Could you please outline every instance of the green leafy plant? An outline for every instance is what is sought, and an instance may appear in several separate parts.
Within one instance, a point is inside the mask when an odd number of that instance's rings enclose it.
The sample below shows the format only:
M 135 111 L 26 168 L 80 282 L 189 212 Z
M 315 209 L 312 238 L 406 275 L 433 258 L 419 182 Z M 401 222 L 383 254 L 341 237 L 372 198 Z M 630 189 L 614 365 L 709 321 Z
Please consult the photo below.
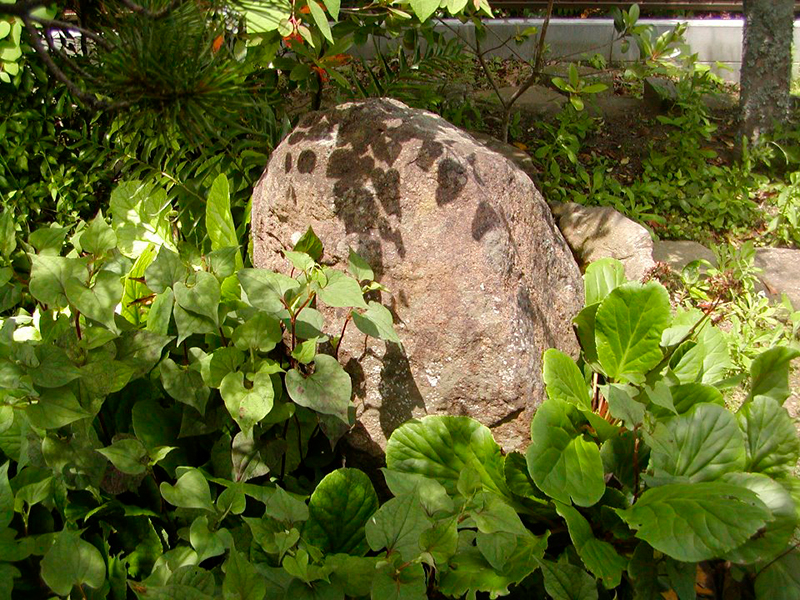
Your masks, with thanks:
M 356 335 L 348 322 L 367 335 L 398 342 L 389 310 L 363 295 L 379 288 L 368 265 L 355 252 L 350 254 L 349 273 L 318 264 L 324 249 L 311 229 L 285 254 L 294 269 L 294 277 L 246 266 L 231 214 L 228 180 L 220 175 L 210 189 L 206 205 L 207 246 L 199 248 L 185 241 L 163 189 L 136 181 L 121 183 L 112 194 L 109 220 L 102 214 L 73 228 L 55 226 L 37 229 L 25 240 L 17 237 L 8 211 L 0 217 L 4 317 L 0 323 L 0 449 L 5 457 L 0 476 L 0 501 L 7 552 L 2 557 L 7 590 L 37 598 L 44 592 L 41 581 L 57 596 L 126 598 L 126 585 L 141 597 L 175 597 L 187 589 L 199 594 L 216 586 L 198 565 L 230 551 L 225 586 L 246 586 L 238 577 L 253 576 L 251 564 L 233 548 L 247 549 L 252 538 L 246 519 L 266 503 L 286 525 L 317 514 L 282 488 L 298 493 L 310 491 L 334 456 L 332 447 L 354 422 L 350 377 L 335 358 L 342 335 Z M 344 323 L 335 323 L 329 335 L 321 305 L 344 310 Z M 297 530 L 275 528 L 283 556 Z M 290 559 L 300 563 L 299 549 Z
M 404 497 L 397 478 L 407 478 L 423 507 L 434 498 L 446 498 L 428 509 L 436 528 L 450 527 L 450 558 L 435 562 L 439 590 L 454 596 L 482 591 L 501 596 L 515 583 L 537 597 L 597 598 L 601 586 L 611 593 L 653 596 L 672 591 L 682 597 L 693 595 L 698 562 L 711 561 L 727 572 L 725 578 L 753 586 L 757 598 L 792 598 L 800 589 L 796 568 L 800 554 L 791 540 L 798 523 L 798 479 L 792 474 L 800 456 L 800 441 L 786 409 L 788 365 L 800 352 L 777 346 L 753 360 L 749 396 L 736 414 L 725 408 L 720 389 L 725 387 L 730 361 L 723 336 L 701 311 L 681 311 L 672 316 L 667 292 L 659 283 L 626 283 L 620 262 L 605 260 L 589 265 L 585 277 L 587 307 L 574 319 L 582 349 L 580 362 L 553 348 L 544 354 L 544 376 L 548 399 L 538 408 L 531 425 L 532 442 L 526 453 L 503 455 L 486 428 L 467 418 L 431 416 L 402 425 L 391 437 L 387 451 L 387 482 L 399 498 Z M 418 561 L 430 561 L 420 541 Z M 407 561 L 411 553 L 402 545 L 398 559 Z M 542 579 L 525 577 L 540 567 Z M 380 517 L 389 504 L 377 511 L 374 521 L 385 523 Z

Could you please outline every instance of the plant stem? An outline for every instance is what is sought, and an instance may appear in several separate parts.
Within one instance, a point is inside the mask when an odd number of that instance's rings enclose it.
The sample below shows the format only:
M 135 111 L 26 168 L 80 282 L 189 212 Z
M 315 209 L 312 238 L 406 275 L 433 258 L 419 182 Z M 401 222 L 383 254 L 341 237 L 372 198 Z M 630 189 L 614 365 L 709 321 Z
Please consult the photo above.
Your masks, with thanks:
M 75 321 L 75 325 L 77 338 L 79 341 L 82 340 L 82 333 L 80 323 L 80 313 L 76 308 Z
M 344 334 L 348 324 L 351 319 L 351 314 L 348 315 L 344 322 L 339 339 L 334 352 L 334 358 L 338 359 L 339 350 L 341 346 L 343 339 Z

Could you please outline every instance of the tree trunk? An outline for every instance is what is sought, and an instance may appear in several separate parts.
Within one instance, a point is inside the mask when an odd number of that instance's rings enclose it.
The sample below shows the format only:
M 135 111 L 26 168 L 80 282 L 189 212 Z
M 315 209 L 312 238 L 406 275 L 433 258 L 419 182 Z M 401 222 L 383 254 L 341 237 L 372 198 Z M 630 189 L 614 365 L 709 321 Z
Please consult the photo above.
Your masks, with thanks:
M 760 135 L 772 129 L 775 123 L 785 122 L 789 117 L 791 105 L 790 91 L 791 71 L 791 46 L 793 34 L 793 0 L 744 0 L 743 4 L 745 17 L 743 43 L 743 59 L 741 71 L 741 100 L 740 104 L 743 135 L 756 142 Z

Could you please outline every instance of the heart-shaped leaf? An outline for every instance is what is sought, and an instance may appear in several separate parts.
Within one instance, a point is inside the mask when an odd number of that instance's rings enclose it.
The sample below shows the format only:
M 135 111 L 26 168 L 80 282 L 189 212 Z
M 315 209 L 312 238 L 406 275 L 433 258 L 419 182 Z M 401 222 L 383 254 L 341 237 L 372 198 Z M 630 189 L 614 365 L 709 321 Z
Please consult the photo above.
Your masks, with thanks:
M 220 385 L 220 392 L 225 403 L 226 408 L 243 432 L 247 433 L 251 431 L 254 425 L 268 414 L 272 408 L 274 399 L 274 392 L 270 375 L 266 372 L 260 371 L 246 380 L 243 372 L 232 372 L 225 376 Z
M 348 410 L 351 406 L 352 385 L 350 377 L 343 369 L 337 360 L 331 356 L 319 354 L 314 362 L 315 368 L 313 375 L 305 376 L 295 369 L 291 369 L 285 376 L 286 388 L 291 398 L 295 403 L 323 414 L 334 415 L 344 422 L 349 424 Z
M 218 327 L 218 311 L 221 295 L 220 284 L 216 277 L 210 273 L 203 271 L 198 271 L 188 277 L 186 283 L 178 282 L 174 284 L 173 288 L 176 304 L 186 311 L 199 315 L 211 320 Z
M 208 482 L 203 474 L 197 468 L 189 468 L 177 479 L 175 486 L 163 481 L 160 486 L 160 493 L 168 503 L 181 508 L 192 508 L 213 511 L 214 507 L 212 502 Z

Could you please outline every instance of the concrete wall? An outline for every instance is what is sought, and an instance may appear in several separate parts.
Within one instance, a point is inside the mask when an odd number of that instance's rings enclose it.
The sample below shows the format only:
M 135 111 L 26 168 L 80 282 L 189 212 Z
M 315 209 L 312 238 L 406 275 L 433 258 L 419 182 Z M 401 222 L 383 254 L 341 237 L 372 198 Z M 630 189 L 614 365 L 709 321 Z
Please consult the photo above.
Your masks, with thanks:
M 579 59 L 585 54 L 593 55 L 599 53 L 611 62 L 630 61 L 637 59 L 638 50 L 633 43 L 627 53 L 623 53 L 621 42 L 612 45 L 615 33 L 611 19 L 551 19 L 546 41 L 550 48 L 550 58 L 564 57 L 574 60 Z M 742 39 L 743 21 L 739 19 L 689 19 L 685 37 L 693 52 L 698 54 L 699 62 L 711 65 L 716 73 L 729 80 L 738 82 L 742 56 Z M 500 46 L 491 52 L 490 56 L 509 58 L 516 56 L 528 60 L 534 55 L 536 36 L 519 45 L 512 42 L 502 45 L 508 39 L 530 27 L 541 27 L 542 19 L 490 19 L 484 21 L 488 28 L 488 37 L 482 44 L 485 49 Z M 454 19 L 446 19 L 436 28 L 450 37 L 457 35 L 473 47 L 475 42 L 474 27 L 472 23 L 462 23 Z M 794 54 L 793 73 L 796 78 L 800 73 L 800 20 L 794 24 Z M 641 19 L 640 24 L 653 24 L 659 33 L 664 33 L 682 21 L 662 19 Z M 358 53 L 370 55 L 371 45 Z M 715 66 L 717 62 L 723 63 L 727 68 L 720 69 Z

